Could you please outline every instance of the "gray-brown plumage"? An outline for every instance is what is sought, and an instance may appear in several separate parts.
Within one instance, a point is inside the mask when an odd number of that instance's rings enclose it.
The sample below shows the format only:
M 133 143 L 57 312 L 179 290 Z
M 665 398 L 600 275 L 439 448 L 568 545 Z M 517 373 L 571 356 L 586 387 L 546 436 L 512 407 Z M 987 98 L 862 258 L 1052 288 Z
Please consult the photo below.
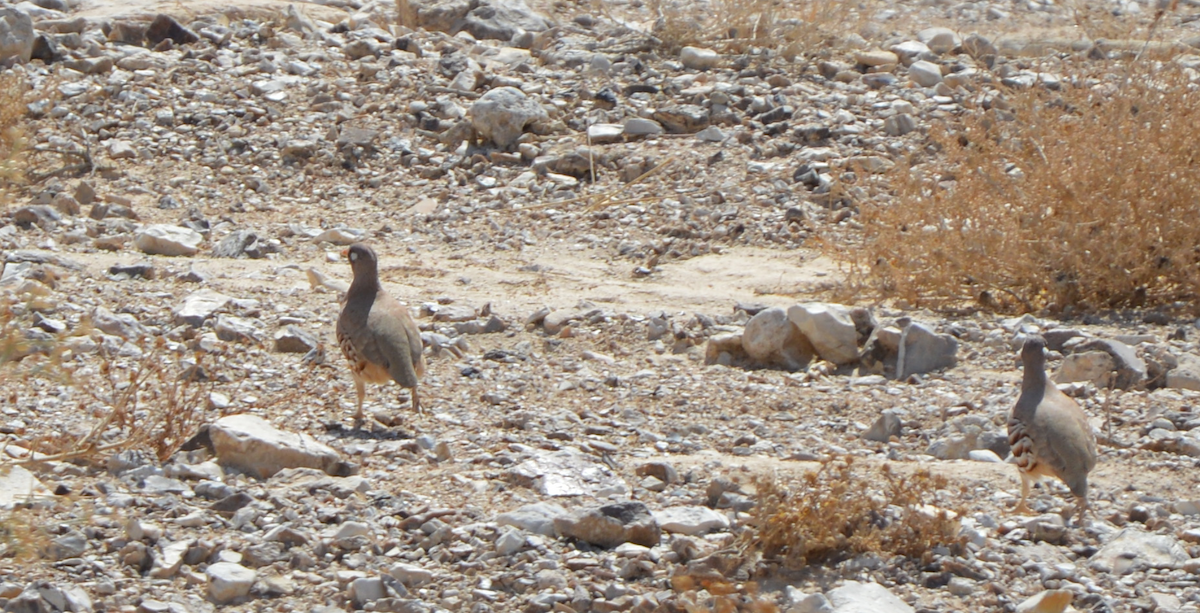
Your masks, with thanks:
M 365 383 L 386 383 L 390 380 L 410 390 L 413 407 L 420 411 L 420 405 L 416 388 L 424 370 L 423 347 L 419 330 L 406 307 L 395 300 L 382 288 L 378 275 L 378 260 L 372 249 L 365 244 L 357 243 L 350 246 L 344 253 L 350 263 L 354 277 L 346 295 L 346 301 L 336 324 L 336 336 L 342 352 L 349 361 L 357 392 L 356 421 L 362 422 Z
M 1096 443 L 1085 414 L 1073 400 L 1064 394 L 1048 379 L 1045 369 L 1045 340 L 1039 336 L 1033 336 L 1026 340 L 1021 353 L 1024 369 L 1021 393 L 1011 413 L 1008 423 L 1009 442 L 1022 480 L 1021 498 L 1015 510 L 1018 514 L 1029 512 L 1026 502 L 1032 483 L 1041 477 L 1052 476 L 1062 480 L 1068 487 L 1078 502 L 1077 511 L 1081 521 L 1087 508 L 1088 474 L 1096 464 Z

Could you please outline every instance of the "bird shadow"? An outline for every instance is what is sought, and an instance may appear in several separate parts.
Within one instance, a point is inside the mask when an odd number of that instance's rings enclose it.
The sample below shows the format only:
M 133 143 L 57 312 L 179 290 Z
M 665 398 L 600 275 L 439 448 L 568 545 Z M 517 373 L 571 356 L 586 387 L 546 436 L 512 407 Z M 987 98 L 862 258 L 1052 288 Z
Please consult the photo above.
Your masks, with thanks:
M 328 422 L 323 424 L 326 433 L 337 439 L 383 441 L 408 440 L 416 438 L 414 434 L 397 428 L 366 428 L 357 425 L 349 426 L 340 422 Z

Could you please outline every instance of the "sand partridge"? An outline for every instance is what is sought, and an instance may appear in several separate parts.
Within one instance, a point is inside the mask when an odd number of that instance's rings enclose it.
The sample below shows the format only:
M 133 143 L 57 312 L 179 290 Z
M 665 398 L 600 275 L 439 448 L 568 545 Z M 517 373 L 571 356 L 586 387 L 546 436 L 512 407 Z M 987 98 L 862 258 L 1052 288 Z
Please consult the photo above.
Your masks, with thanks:
M 1031 485 L 1041 477 L 1053 476 L 1063 481 L 1078 501 L 1077 510 L 1080 521 L 1087 508 L 1088 474 L 1096 464 L 1096 442 L 1085 414 L 1073 400 L 1064 394 L 1048 378 L 1045 371 L 1045 340 L 1039 336 L 1032 336 L 1025 341 L 1021 354 L 1024 369 L 1021 392 L 1008 421 L 1008 434 L 1013 456 L 1019 469 L 1022 482 L 1021 498 L 1015 510 L 1018 514 L 1030 511 L 1026 504 Z
M 420 405 L 416 388 L 424 370 L 423 347 L 419 330 L 406 307 L 395 300 L 382 288 L 378 275 L 378 260 L 372 249 L 365 244 L 357 243 L 350 246 L 344 253 L 350 263 L 354 277 L 346 295 L 346 301 L 336 324 L 336 336 L 342 352 L 349 361 L 357 392 L 356 421 L 362 422 L 365 383 L 387 383 L 390 379 L 410 390 L 413 407 L 420 412 Z

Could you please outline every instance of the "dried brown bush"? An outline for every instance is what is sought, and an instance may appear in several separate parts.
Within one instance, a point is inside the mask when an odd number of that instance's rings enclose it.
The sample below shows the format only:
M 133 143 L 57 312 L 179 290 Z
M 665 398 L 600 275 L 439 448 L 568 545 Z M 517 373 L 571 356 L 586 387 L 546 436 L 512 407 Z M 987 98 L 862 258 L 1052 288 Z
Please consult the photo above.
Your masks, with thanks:
M 994 101 L 990 109 L 971 112 L 961 122 L 933 127 L 929 138 L 938 153 L 908 169 L 900 163 L 893 177 L 894 199 L 886 203 L 864 203 L 861 213 L 865 242 L 858 248 L 839 252 L 853 267 L 853 281 L 915 304 L 938 308 L 975 300 L 987 308 L 1005 312 L 1092 310 L 1120 307 L 1174 307 L 1195 314 L 1200 308 L 1200 226 L 1192 222 L 1200 216 L 1200 127 L 1200 93 L 1183 68 L 1169 62 L 1153 68 L 1148 64 L 1127 76 L 1079 71 L 1057 91 L 1036 87 Z
M 755 543 L 765 557 L 779 559 L 789 566 L 798 567 L 808 564 L 836 561 L 857 554 L 870 552 L 888 556 L 896 554 L 919 558 L 935 546 L 959 543 L 959 523 L 952 512 L 932 506 L 938 500 L 937 491 L 946 488 L 947 479 L 922 471 L 907 475 L 898 474 L 885 464 L 879 474 L 854 469 L 852 460 L 826 463 L 817 471 L 808 473 L 798 484 L 787 484 L 769 476 L 756 480 L 758 499 L 751 523 L 757 534 Z
M 10 310 L 0 310 L 0 381 L 30 381 L 36 377 L 56 386 L 70 386 L 79 391 L 75 414 L 96 418 L 82 430 L 63 428 L 46 431 L 28 443 L 31 451 L 56 459 L 102 457 L 107 454 L 132 449 L 147 451 L 164 461 L 195 433 L 206 418 L 211 383 L 204 380 L 204 356 L 198 353 L 194 357 L 171 350 L 162 338 L 143 338 L 135 341 L 144 354 L 137 360 L 119 360 L 102 353 L 97 368 L 84 368 L 69 358 L 69 345 L 65 336 L 32 345 L 24 339 L 21 325 Z
M 25 115 L 27 98 L 29 88 L 23 74 L 16 70 L 0 71 L 0 204 L 7 205 L 7 188 L 22 179 L 26 166 L 24 154 L 28 145 L 22 123 Z
M 699 9 L 694 3 L 669 0 L 651 0 L 648 5 L 657 17 L 653 31 L 668 52 L 675 52 L 687 45 L 711 46 L 726 52 L 743 53 L 754 47 L 774 49 L 789 58 L 828 49 L 836 37 L 854 31 L 863 18 L 859 5 L 845 0 L 822 2 L 815 0 L 713 0 L 709 9 Z

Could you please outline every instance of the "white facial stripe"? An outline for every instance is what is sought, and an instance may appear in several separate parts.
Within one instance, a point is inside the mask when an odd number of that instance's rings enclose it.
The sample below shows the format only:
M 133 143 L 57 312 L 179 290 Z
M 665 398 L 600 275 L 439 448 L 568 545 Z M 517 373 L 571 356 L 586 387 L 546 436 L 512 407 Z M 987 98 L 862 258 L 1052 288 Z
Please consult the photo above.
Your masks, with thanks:
M 358 253 L 356 252 L 351 252 L 349 255 L 349 259 L 352 261 L 356 261 L 358 258 Z

